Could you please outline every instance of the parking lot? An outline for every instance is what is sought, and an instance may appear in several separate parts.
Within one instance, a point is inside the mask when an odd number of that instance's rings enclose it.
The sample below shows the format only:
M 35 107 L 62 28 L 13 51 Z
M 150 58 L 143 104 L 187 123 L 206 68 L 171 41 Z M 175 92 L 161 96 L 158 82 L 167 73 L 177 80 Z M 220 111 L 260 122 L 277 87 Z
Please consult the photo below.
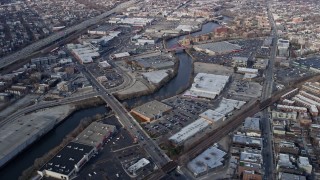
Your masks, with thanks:
M 153 137 L 157 137 L 167 135 L 172 135 L 179 130 L 194 121 L 198 119 L 200 114 L 208 109 L 214 109 L 218 105 L 218 101 L 197 100 L 193 99 L 186 98 L 179 96 L 175 96 L 175 97 L 167 99 L 162 102 L 174 108 L 173 110 L 164 116 L 155 121 L 151 122 L 152 123 L 143 124 L 144 129 Z
M 208 63 L 220 64 L 221 65 L 227 66 L 231 66 L 232 62 L 232 57 L 238 56 L 243 57 L 249 57 L 249 60 L 252 60 L 252 54 L 257 54 L 255 53 L 259 50 L 263 43 L 263 40 L 257 39 L 251 39 L 247 40 L 237 40 L 227 41 L 233 44 L 237 44 L 241 46 L 243 50 L 236 52 L 229 53 L 227 54 L 217 55 L 211 56 L 205 53 L 200 52 L 192 51 L 192 55 L 196 58 L 196 61 Z
M 76 179 L 92 179 L 96 180 L 113 179 L 121 179 L 127 180 L 131 179 L 130 177 L 123 168 L 125 163 L 132 163 L 135 159 L 132 157 L 147 157 L 144 150 L 140 148 L 139 144 L 133 144 L 133 139 L 126 130 L 121 128 L 122 127 L 116 117 L 113 116 L 102 121 L 102 122 L 107 124 L 114 125 L 118 128 L 118 133 L 108 140 L 104 146 L 101 152 L 90 160 L 81 170 L 79 175 Z M 128 161 L 131 159 L 133 161 Z
M 309 70 L 304 68 L 298 67 L 283 67 L 285 68 L 279 67 L 281 68 L 276 68 L 274 74 L 274 78 L 276 81 L 277 82 L 284 84 L 286 84 L 291 81 L 295 80 L 299 78 L 313 74 L 314 73 Z

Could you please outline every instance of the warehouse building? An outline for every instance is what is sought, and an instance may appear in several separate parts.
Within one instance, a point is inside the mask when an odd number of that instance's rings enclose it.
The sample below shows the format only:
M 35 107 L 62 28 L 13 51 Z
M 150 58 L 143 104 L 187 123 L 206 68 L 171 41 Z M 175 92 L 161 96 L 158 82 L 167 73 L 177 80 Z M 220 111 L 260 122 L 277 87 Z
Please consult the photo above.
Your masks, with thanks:
M 223 151 L 219 149 L 218 149 L 217 145 L 214 145 L 212 146 L 203 152 L 187 164 L 188 169 L 192 172 L 195 177 L 197 177 L 207 173 L 207 172 L 223 165 L 224 157 L 226 154 L 227 153 Z
M 161 117 L 172 109 L 172 107 L 158 101 L 154 100 L 154 101 L 149 102 L 137 107 L 132 109 L 131 112 L 133 114 L 138 116 L 143 120 L 141 121 L 149 122 L 153 120 L 157 119 Z
M 95 148 L 95 152 L 96 151 L 100 150 L 102 146 L 106 139 L 113 135 L 116 131 L 116 127 L 111 125 L 109 125 L 102 123 L 97 122 L 93 122 L 74 139 L 73 142 L 86 145 L 92 146 Z
M 73 178 L 83 165 L 91 158 L 94 153 L 94 147 L 73 142 L 70 142 L 50 160 L 38 171 L 38 174 L 42 176 L 43 177 L 52 177 L 52 178 L 68 180 Z
M 191 96 L 203 98 L 213 99 L 218 95 L 219 95 L 229 81 L 229 76 L 218 75 L 212 74 L 202 73 L 198 73 L 194 79 L 194 81 L 190 90 L 184 95 L 189 96 Z
M 216 55 L 223 54 L 240 51 L 241 50 L 241 46 L 224 41 L 223 42 L 207 43 L 203 44 L 195 45 L 192 47 L 197 51 L 204 52 L 210 55 Z
M 209 109 L 206 111 L 200 114 L 199 116 L 213 123 L 220 121 L 224 121 L 229 114 L 230 113 L 235 109 L 239 109 L 247 102 L 230 99 L 223 98 L 219 105 L 216 109 L 213 110 Z
M 98 52 L 99 49 L 90 44 L 67 44 L 67 47 L 76 59 L 82 64 L 92 63 L 94 58 L 96 58 L 100 56 L 100 55 Z
M 201 118 L 184 127 L 178 132 L 169 138 L 169 139 L 174 145 L 178 145 L 177 146 L 182 144 L 187 140 L 199 132 L 203 130 L 208 127 L 211 123 L 211 122 L 203 118 Z

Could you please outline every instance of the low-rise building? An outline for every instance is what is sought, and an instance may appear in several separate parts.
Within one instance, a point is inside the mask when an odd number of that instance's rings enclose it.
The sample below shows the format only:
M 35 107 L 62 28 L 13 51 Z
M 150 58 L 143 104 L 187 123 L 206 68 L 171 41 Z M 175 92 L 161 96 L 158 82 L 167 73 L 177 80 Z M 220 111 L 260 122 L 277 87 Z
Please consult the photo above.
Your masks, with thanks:
M 38 170 L 38 174 L 42 176 L 43 177 L 49 177 L 59 179 L 63 179 L 68 180 L 72 179 L 84 164 L 91 158 L 94 153 L 94 148 L 95 147 L 86 145 L 73 142 L 70 142 L 41 168 Z
M 298 167 L 304 170 L 306 173 L 311 174 L 312 170 L 312 165 L 310 163 L 308 158 L 306 157 L 299 156 L 298 161 Z
M 141 159 L 132 165 L 128 168 L 128 171 L 135 176 L 136 175 L 138 174 L 136 173 L 140 173 L 138 172 L 142 170 L 142 169 L 150 164 L 150 161 L 145 158 L 143 158 Z
M 214 169 L 223 165 L 224 157 L 227 153 L 219 149 L 218 149 L 217 145 L 213 145 L 188 163 L 187 165 L 188 169 L 192 172 L 195 177 L 197 177 L 209 172 L 210 170 Z
M 149 102 L 137 107 L 132 109 L 131 112 L 131 113 L 140 117 L 142 121 L 150 122 L 151 121 L 157 119 L 161 117 L 172 109 L 172 107 L 158 101 L 154 100 L 154 101 Z

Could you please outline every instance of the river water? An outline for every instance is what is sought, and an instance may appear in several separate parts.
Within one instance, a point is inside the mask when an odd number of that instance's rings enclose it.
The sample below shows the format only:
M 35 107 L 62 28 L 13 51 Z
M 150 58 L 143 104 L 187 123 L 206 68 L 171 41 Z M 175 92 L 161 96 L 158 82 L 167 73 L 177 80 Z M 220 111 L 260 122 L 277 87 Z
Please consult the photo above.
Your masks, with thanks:
M 78 111 L 73 114 L 47 134 L 33 144 L 12 160 L 5 166 L 0 169 L 0 180 L 16 180 L 22 173 L 26 169 L 32 165 L 35 159 L 40 157 L 53 148 L 61 143 L 64 137 L 74 129 L 76 128 L 82 118 L 89 117 L 93 116 L 98 113 L 106 113 L 107 111 L 104 106 L 100 106 Z M 178 90 L 186 87 L 191 76 L 192 68 L 192 59 L 185 53 L 178 53 L 176 55 L 180 62 L 177 75 L 170 81 L 156 92 L 152 94 L 124 101 L 130 106 L 134 104 L 138 101 L 143 102 L 147 102 L 154 99 L 158 97 L 167 97 L 176 95 Z M 192 36 L 209 33 L 220 25 L 210 22 L 203 26 L 201 31 L 190 34 Z M 186 36 L 181 36 L 176 38 L 170 39 L 167 43 L 168 48 L 169 48 L 177 44 L 177 41 L 182 39 Z
M 192 71 L 192 59 L 186 53 L 182 52 L 181 53 L 177 53 L 176 56 L 179 60 L 180 62 L 177 75 L 170 81 L 161 88 L 156 92 L 152 94 L 143 96 L 141 97 L 130 99 L 125 101 L 129 106 L 130 107 L 134 106 L 137 102 L 142 103 L 144 103 L 153 100 L 158 97 L 170 97 L 176 95 L 177 95 L 177 93 L 180 89 L 184 89 L 187 87 Z M 215 29 L 220 26 L 219 24 L 211 22 L 205 23 L 202 27 L 201 31 L 196 32 L 189 34 L 193 36 L 210 33 L 211 32 Z M 167 47 L 169 48 L 177 44 L 178 41 L 189 35 L 184 35 L 179 37 L 170 39 L 167 43 Z
M 99 113 L 102 114 L 107 112 L 106 106 L 100 106 L 96 107 L 90 108 L 78 111 L 74 113 L 47 134 L 26 149 L 20 154 L 13 159 L 6 165 L 0 169 L 0 180 L 17 180 L 24 170 L 31 166 L 36 158 L 38 158 L 42 156 L 53 148 L 61 143 L 64 137 L 77 127 L 81 119 L 87 117 L 91 117 Z

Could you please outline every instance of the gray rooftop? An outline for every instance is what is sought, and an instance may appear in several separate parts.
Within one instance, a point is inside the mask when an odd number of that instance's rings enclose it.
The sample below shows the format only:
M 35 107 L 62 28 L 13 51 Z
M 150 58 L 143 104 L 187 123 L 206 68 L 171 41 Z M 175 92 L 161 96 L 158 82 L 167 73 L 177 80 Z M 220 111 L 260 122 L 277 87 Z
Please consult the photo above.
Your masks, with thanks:
M 112 134 L 116 129 L 116 127 L 114 126 L 101 123 L 97 122 L 93 122 L 74 139 L 73 142 L 92 146 L 97 147 L 104 139 L 105 138 Z
M 241 46 L 224 41 L 222 42 L 209 43 L 197 45 L 195 47 L 206 50 L 208 50 L 218 53 L 225 53 L 230 52 L 232 51 L 241 49 Z
M 155 100 L 150 102 L 149 102 L 137 107 L 131 110 L 133 111 L 149 118 L 153 118 L 162 113 L 168 111 L 172 109 L 173 108 L 165 104 Z
M 247 117 L 244 122 L 243 126 L 244 130 L 259 131 L 260 131 L 260 119 L 258 118 Z

